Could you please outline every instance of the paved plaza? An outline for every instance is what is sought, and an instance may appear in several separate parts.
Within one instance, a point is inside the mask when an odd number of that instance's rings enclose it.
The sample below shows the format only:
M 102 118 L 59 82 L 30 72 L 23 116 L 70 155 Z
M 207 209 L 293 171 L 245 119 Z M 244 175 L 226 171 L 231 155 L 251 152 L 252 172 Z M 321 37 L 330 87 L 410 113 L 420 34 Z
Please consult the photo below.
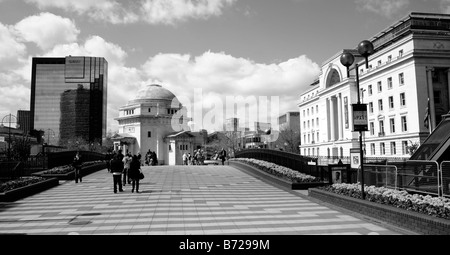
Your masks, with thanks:
M 304 191 L 290 191 L 266 182 L 255 176 L 230 166 L 160 166 L 146 167 L 142 168 L 146 178 L 141 181 L 140 194 L 131 193 L 131 185 L 125 185 L 124 192 L 113 194 L 113 176 L 105 169 L 84 177 L 82 184 L 71 181 L 60 181 L 60 185 L 32 196 L 14 202 L 0 203 L 0 234 L 61 235 L 220 235 L 281 235 L 401 235 L 413 233 L 371 220 L 360 215 L 310 199 Z

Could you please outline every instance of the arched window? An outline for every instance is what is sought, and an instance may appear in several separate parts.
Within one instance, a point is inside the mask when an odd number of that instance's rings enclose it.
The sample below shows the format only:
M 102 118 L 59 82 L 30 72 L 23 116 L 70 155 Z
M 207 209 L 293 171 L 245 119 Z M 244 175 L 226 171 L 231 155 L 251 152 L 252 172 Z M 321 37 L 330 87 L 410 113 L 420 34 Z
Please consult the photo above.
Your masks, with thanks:
M 332 86 L 342 81 L 341 80 L 339 73 L 336 69 L 332 68 L 328 74 L 327 79 L 326 86 L 327 88 Z

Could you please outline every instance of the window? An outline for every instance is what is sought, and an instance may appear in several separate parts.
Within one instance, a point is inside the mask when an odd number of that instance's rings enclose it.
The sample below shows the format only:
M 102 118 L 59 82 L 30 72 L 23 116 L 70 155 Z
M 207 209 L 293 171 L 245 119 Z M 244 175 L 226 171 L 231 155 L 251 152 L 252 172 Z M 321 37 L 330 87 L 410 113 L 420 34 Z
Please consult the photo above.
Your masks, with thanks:
M 308 144 L 309 144 L 311 140 L 310 139 L 310 134 L 308 134 Z
M 375 134 L 374 122 L 370 122 L 370 134 L 373 135 Z
M 404 155 L 408 154 L 408 141 L 402 141 L 402 154 Z
M 313 118 L 312 123 L 312 128 L 314 128 L 315 124 L 314 126 L 315 123 Z
M 403 55 L 403 50 L 399 50 L 399 56 L 397 57 L 401 58 Z
M 381 66 L 382 62 L 383 61 L 379 60 L 378 59 L 377 66 Z
M 311 115 L 310 114 L 309 107 L 307 110 L 307 116 Z
M 399 85 L 404 85 L 404 75 L 405 74 L 401 73 L 398 75 L 399 79 Z
M 311 113 L 313 116 L 314 112 L 314 107 L 311 107 Z
M 379 123 L 379 129 L 381 134 L 384 134 L 384 120 L 380 120 Z
M 148 131 L 148 138 L 152 137 L 151 136 L 151 131 Z
M 379 111 L 383 111 L 383 103 L 382 99 L 379 99 L 378 102 L 378 107 L 379 105 L 378 109 Z
M 402 116 L 401 119 L 402 131 L 405 132 L 407 131 L 407 121 L 406 116 Z
M 389 104 L 389 109 L 394 109 L 394 101 L 393 96 L 391 96 L 388 98 Z
M 372 85 L 368 85 L 368 94 L 369 96 L 373 94 L 372 87 Z
M 317 104 L 316 107 L 316 113 L 319 113 L 319 108 Z
M 371 151 L 371 155 L 375 155 L 375 143 L 371 143 L 370 145 Z
M 369 113 L 373 113 L 373 102 L 369 102 Z
M 391 133 L 395 133 L 395 119 L 394 118 L 390 118 L 390 131 Z
M 318 127 L 319 125 L 319 118 L 316 118 L 316 123 Z
M 308 119 L 307 124 L 308 130 L 310 127 L 310 119 L 309 121 Z
M 319 143 L 319 132 L 317 132 L 317 140 Z
M 391 147 L 390 145 L 391 149 L 391 155 L 396 155 L 396 143 L 395 142 L 391 142 Z
M 380 143 L 380 155 L 385 155 L 385 143 Z
M 405 93 L 403 92 L 404 93 L 400 93 L 400 106 L 406 106 L 406 102 Z
M 392 55 L 389 55 L 387 59 L 387 62 L 391 62 L 392 60 Z
M 305 110 L 303 110 L 303 117 L 305 117 Z
M 392 81 L 392 77 L 388 77 L 390 78 L 387 78 L 387 81 L 388 89 L 392 89 L 393 85 Z
M 151 112 L 151 108 L 148 108 L 148 112 Z
M 381 91 L 382 93 L 382 83 L 380 80 L 377 84 L 379 94 Z
M 303 126 L 305 130 L 306 128 L 306 121 L 303 121 Z
M 369 70 L 372 69 L 372 65 L 370 63 L 369 68 Z

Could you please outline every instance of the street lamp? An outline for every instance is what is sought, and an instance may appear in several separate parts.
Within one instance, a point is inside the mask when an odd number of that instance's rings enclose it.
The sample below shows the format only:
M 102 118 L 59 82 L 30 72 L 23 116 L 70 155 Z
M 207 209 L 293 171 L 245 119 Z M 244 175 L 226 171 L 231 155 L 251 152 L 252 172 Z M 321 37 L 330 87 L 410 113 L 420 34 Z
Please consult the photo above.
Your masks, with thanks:
M 353 110 L 353 117 L 354 131 L 359 131 L 360 158 L 361 178 L 361 185 L 362 199 L 365 199 L 364 186 L 364 160 L 362 137 L 364 131 L 368 131 L 367 114 L 367 104 L 362 104 L 360 98 L 359 76 L 358 63 L 355 63 L 356 76 L 357 96 L 357 104 L 352 104 Z M 365 40 L 358 44 L 358 53 L 365 58 L 366 68 L 368 68 L 368 56 L 374 53 L 374 46 L 369 40 Z M 353 54 L 349 52 L 345 52 L 341 55 L 340 60 L 341 64 L 347 67 L 347 76 L 349 79 L 349 67 L 354 64 L 355 58 Z
M 11 123 L 16 123 L 16 129 L 18 126 L 17 121 L 17 117 L 11 114 L 5 115 L 2 119 L 0 126 L 3 127 L 4 127 L 4 123 L 6 118 L 7 119 L 8 125 L 8 161 L 11 161 Z M 12 121 L 13 117 L 15 120 L 16 121 Z

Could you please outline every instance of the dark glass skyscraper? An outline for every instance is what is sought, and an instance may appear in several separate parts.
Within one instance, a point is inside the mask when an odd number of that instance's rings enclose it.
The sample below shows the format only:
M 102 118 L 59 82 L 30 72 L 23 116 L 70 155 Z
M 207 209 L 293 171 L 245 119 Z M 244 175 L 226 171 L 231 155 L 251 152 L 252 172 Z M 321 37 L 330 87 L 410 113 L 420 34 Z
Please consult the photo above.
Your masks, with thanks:
M 82 138 L 88 141 L 100 141 L 106 134 L 107 88 L 107 75 L 108 63 L 104 58 L 76 56 L 78 57 L 69 56 L 64 58 L 33 58 L 32 65 L 31 92 L 30 108 L 31 114 L 31 130 L 52 131 L 58 144 L 62 144 L 70 138 Z

